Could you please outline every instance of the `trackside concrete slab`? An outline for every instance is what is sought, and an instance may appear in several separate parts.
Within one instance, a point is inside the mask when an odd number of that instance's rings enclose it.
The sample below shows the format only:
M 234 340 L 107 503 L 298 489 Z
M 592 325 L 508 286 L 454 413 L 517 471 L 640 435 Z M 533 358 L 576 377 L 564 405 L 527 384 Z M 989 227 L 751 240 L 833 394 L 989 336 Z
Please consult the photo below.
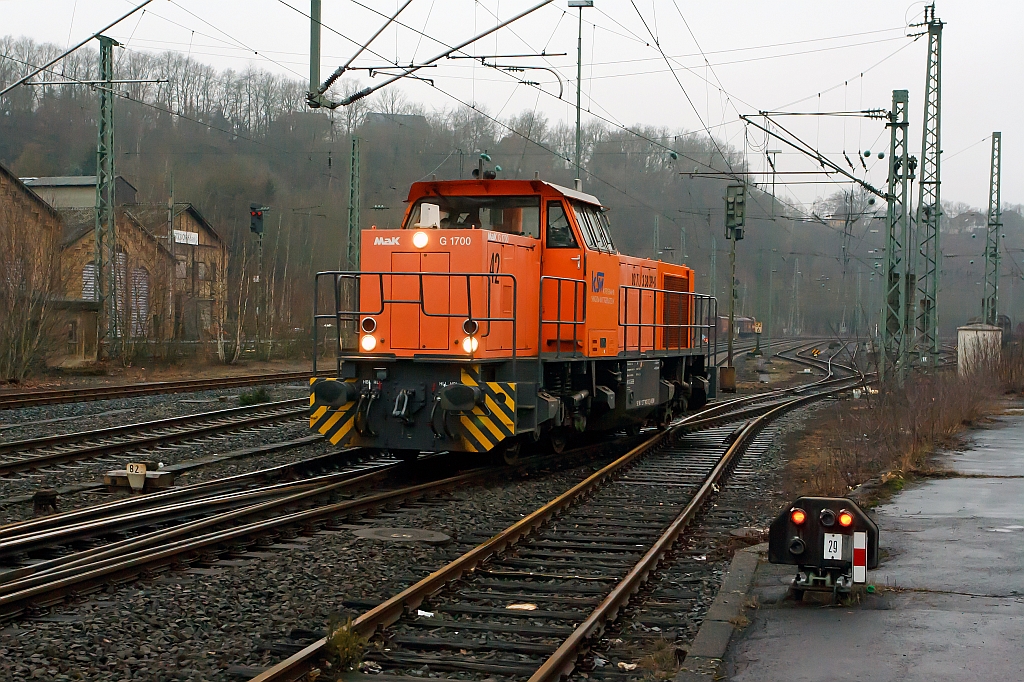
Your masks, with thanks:
M 854 607 L 838 607 L 782 600 L 793 569 L 760 563 L 752 591 L 761 604 L 748 627 L 734 639 L 725 658 L 724 670 L 733 682 L 868 680 L 875 682 L 958 680 L 1024 680 L 1024 415 L 1001 417 L 996 425 L 972 433 L 972 446 L 965 452 L 946 455 L 943 465 L 969 476 L 925 481 L 909 487 L 875 512 L 885 557 L 877 570 L 869 572 L 869 581 L 882 589 Z
M 738 624 L 743 622 L 751 588 L 761 555 L 768 548 L 765 543 L 736 552 L 717 595 L 688 651 L 681 669 L 674 682 L 706 682 L 720 676 L 721 663 Z

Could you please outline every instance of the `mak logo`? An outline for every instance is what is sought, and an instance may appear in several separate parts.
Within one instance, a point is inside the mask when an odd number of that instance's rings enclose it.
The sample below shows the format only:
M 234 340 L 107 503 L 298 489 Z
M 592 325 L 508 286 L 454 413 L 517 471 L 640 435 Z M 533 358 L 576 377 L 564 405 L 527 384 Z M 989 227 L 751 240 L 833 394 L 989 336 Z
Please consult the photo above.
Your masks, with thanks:
M 393 237 L 375 237 L 374 240 L 373 245 L 378 246 L 399 246 L 399 239 L 398 235 Z
M 605 274 L 602 270 L 602 272 L 595 272 L 592 277 L 592 290 L 594 293 L 598 293 L 602 292 L 605 278 Z

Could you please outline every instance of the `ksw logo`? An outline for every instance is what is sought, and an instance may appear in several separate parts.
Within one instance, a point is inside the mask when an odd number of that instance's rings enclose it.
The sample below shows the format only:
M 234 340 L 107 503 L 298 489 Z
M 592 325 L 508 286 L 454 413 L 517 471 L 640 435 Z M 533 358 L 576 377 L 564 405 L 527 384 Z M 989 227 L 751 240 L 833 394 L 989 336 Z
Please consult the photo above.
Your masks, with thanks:
M 595 272 L 592 278 L 592 289 L 594 293 L 598 293 L 602 292 L 604 283 L 605 273 L 603 272 Z
M 374 238 L 373 245 L 378 246 L 399 246 L 399 236 L 389 237 L 378 237 L 380 236 Z

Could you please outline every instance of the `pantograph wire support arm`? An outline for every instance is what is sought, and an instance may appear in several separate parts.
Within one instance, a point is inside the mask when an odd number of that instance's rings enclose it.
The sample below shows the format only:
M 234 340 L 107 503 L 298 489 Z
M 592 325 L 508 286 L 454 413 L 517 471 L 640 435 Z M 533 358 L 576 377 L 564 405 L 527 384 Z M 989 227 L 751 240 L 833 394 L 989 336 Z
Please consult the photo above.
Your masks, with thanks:
M 883 199 L 888 200 L 888 194 L 865 181 L 855 176 L 836 163 L 830 160 L 790 131 L 771 118 L 769 112 L 759 112 L 758 116 L 762 117 L 771 122 L 772 125 L 785 133 L 785 135 L 780 134 L 766 125 L 762 125 L 750 115 L 741 114 L 740 119 L 814 160 L 831 171 L 840 174 L 869 192 Z M 868 117 L 875 118 L 874 109 Z
M 341 106 L 347 106 L 398 80 L 409 76 L 418 70 L 430 65 L 507 26 L 553 2 L 553 0 L 543 0 L 537 4 L 454 46 L 449 48 L 420 64 L 416 64 L 405 67 L 395 64 L 397 68 L 402 69 L 401 73 L 396 74 L 376 85 L 367 87 L 346 97 L 339 102 L 330 101 L 322 96 L 331 85 L 326 82 L 327 88 L 318 88 L 317 94 L 311 92 L 307 99 L 310 106 L 335 109 Z M 311 16 L 311 76 L 315 70 L 314 59 L 319 60 L 319 31 L 320 27 L 319 0 L 314 0 L 314 11 Z M 365 50 L 373 39 L 372 37 L 359 51 Z M 374 39 L 384 29 L 382 28 L 375 34 Z M 393 16 L 385 26 L 393 21 Z M 315 39 L 312 32 L 316 33 Z M 315 44 L 315 55 L 313 49 Z

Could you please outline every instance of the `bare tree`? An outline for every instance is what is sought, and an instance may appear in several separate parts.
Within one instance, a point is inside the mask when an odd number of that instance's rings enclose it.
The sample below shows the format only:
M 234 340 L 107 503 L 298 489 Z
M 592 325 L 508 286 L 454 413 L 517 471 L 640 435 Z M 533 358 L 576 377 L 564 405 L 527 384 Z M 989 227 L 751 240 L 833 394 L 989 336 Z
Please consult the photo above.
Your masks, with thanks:
M 48 352 L 57 345 L 56 332 L 61 319 L 54 302 L 61 292 L 58 263 L 57 236 L 48 230 L 41 230 L 16 214 L 11 202 L 0 202 L 0 378 L 16 381 L 23 379 L 32 365 L 42 362 Z

